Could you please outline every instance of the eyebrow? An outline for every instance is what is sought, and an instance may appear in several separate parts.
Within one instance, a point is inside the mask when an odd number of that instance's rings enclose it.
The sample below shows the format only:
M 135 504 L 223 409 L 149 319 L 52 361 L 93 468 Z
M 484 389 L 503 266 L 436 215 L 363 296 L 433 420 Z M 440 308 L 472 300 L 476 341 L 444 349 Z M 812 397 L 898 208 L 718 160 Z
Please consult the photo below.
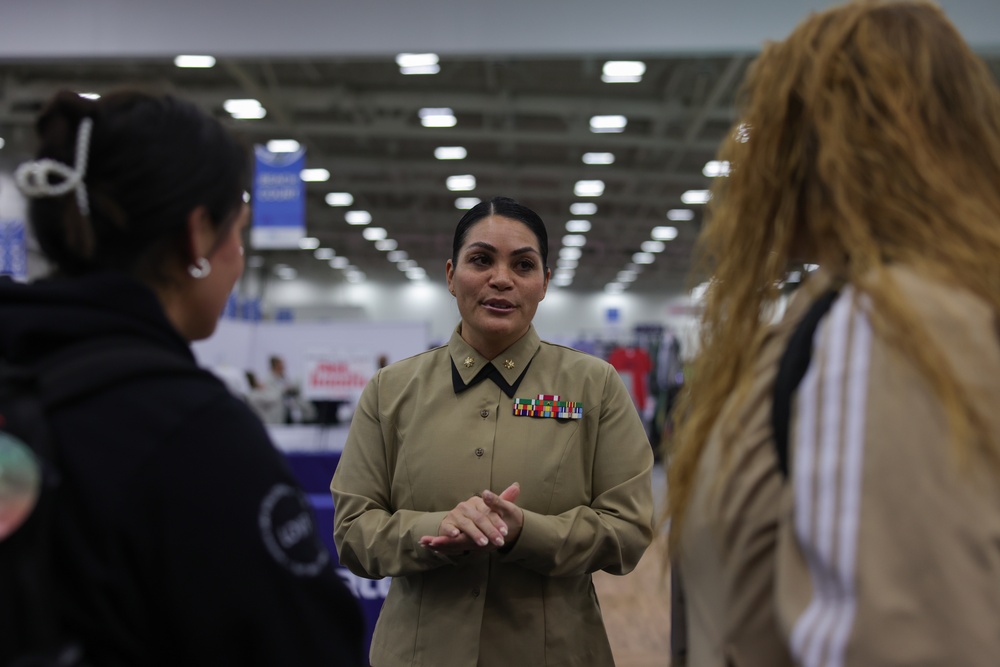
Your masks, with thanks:
M 491 244 L 480 241 L 469 243 L 468 249 L 477 248 L 486 250 L 495 254 L 498 254 L 498 249 Z M 532 246 L 527 246 L 515 250 L 511 252 L 511 255 L 519 255 L 533 253 L 540 256 L 540 252 Z

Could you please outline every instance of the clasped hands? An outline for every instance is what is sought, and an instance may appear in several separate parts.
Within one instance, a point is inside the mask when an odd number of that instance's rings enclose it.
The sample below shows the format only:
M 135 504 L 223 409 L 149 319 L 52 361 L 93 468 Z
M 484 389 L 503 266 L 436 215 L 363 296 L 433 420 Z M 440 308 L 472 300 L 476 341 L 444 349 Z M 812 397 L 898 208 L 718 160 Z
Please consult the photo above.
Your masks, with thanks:
M 442 520 L 437 536 L 422 536 L 419 541 L 422 546 L 443 554 L 460 554 L 472 551 L 487 551 L 496 550 L 516 541 L 523 525 L 523 511 L 515 503 L 520 493 L 520 485 L 516 482 L 499 494 L 487 490 L 460 503 Z

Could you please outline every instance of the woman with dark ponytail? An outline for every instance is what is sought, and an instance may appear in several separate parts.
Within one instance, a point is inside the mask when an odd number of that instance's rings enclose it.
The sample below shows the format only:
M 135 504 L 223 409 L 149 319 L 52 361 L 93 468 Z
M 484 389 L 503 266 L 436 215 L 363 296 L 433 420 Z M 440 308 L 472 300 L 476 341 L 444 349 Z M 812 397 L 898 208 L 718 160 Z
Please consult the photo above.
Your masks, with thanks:
M 243 266 L 242 238 L 250 213 L 243 200 L 248 168 L 247 151 L 216 121 L 187 102 L 172 97 L 122 91 L 91 101 L 68 91 L 56 94 L 37 119 L 37 158 L 18 167 L 14 180 L 28 200 L 31 228 L 53 272 L 29 285 L 0 280 L 0 361 L 45 375 L 54 368 L 87 367 L 92 389 L 46 413 L 60 483 L 50 490 L 50 554 L 55 599 L 49 612 L 59 636 L 72 640 L 83 665 L 361 665 L 363 627 L 357 605 L 334 571 L 306 501 L 258 419 L 211 374 L 198 368 L 189 343 L 211 335 Z M 0 637 L 0 663 L 52 648 L 31 642 L 28 631 Z M 38 600 L 0 599 L 3 618 L 16 617 Z M 34 514 L 6 542 L 37 523 Z

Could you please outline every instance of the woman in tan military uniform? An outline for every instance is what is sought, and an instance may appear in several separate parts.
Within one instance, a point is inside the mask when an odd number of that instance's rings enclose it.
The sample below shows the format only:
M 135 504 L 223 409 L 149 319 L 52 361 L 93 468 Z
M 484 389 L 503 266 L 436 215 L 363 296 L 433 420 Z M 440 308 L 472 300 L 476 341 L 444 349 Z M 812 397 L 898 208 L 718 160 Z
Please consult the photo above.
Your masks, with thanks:
M 472 208 L 459 223 L 446 269 L 449 289 L 456 298 L 461 320 L 448 344 L 379 370 L 361 397 L 331 489 L 335 503 L 335 538 L 342 564 L 361 577 L 394 577 L 371 643 L 371 663 L 377 667 L 420 665 L 462 667 L 583 665 L 597 667 L 614 665 L 590 574 L 598 570 L 624 575 L 636 565 L 652 538 L 651 447 L 624 384 L 611 366 L 596 357 L 541 341 L 530 323 L 549 283 L 547 234 L 539 216 L 511 199 L 498 197 Z
M 712 279 L 705 304 L 702 352 L 695 367 L 668 472 L 673 551 L 680 562 L 688 608 L 689 666 L 996 665 L 1000 657 L 1000 418 L 1000 92 L 995 79 L 936 6 L 922 2 L 856 2 L 810 16 L 785 41 L 767 46 L 748 74 L 742 116 L 721 156 L 731 163 L 731 177 L 720 180 L 702 242 Z M 814 332 L 811 360 L 790 404 L 788 478 L 779 469 L 772 424 L 772 392 L 780 358 L 805 313 L 831 287 L 838 295 Z M 795 295 L 780 324 L 767 325 L 787 268 L 797 260 L 821 265 Z

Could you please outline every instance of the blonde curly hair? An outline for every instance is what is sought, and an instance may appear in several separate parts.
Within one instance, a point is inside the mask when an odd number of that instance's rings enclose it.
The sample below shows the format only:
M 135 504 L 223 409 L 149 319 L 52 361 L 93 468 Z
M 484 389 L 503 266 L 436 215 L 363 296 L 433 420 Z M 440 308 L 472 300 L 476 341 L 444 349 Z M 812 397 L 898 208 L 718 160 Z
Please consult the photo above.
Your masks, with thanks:
M 1000 314 L 1000 88 L 984 62 L 975 55 L 939 8 L 928 2 L 861 0 L 810 15 L 784 41 L 767 44 L 749 70 L 741 94 L 742 114 L 718 157 L 731 163 L 730 177 L 718 179 L 698 248 L 700 274 L 710 276 L 700 331 L 700 350 L 677 412 L 678 425 L 668 453 L 668 515 L 675 548 L 704 445 L 725 403 L 745 396 L 763 328 L 779 297 L 779 284 L 794 261 L 816 261 L 869 298 L 875 330 L 913 360 L 941 397 L 960 457 L 979 452 L 1000 472 L 1000 454 L 985 436 L 985 427 L 964 389 L 887 274 L 886 267 L 897 262 L 979 296 Z

